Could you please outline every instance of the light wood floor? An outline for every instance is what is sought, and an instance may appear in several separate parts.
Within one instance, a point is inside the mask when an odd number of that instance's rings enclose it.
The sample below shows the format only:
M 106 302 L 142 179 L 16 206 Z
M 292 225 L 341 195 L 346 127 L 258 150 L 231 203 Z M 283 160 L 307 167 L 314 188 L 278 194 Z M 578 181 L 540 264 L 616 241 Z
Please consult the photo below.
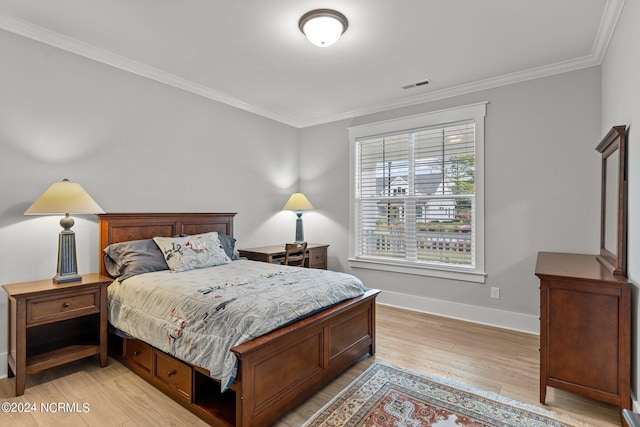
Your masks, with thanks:
M 379 305 L 377 313 L 377 354 L 360 362 L 336 380 L 278 422 L 278 427 L 292 427 L 300 425 L 354 379 L 376 359 L 385 361 L 404 367 L 457 381 L 564 414 L 595 426 L 620 426 L 619 412 L 615 407 L 550 388 L 547 394 L 547 405 L 540 405 L 538 401 L 539 340 L 538 336 L 407 311 Z M 34 413 L 0 413 L 0 426 L 205 426 L 202 421 L 111 358 L 108 367 L 100 369 L 96 360 L 90 358 L 28 376 L 25 395 L 15 398 L 13 379 L 0 380 L 0 402 L 41 403 L 77 403 L 80 411 L 72 412 L 43 413 L 39 411 Z M 82 403 L 88 403 L 88 412 L 82 412 Z

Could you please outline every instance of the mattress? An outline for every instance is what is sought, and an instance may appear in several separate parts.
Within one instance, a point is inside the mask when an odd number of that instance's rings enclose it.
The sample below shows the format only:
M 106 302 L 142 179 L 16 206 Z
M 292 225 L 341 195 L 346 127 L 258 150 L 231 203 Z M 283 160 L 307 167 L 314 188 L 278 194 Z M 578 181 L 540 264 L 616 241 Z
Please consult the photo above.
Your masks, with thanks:
M 333 271 L 284 266 L 239 259 L 229 264 L 175 273 L 168 270 L 145 273 L 120 281 L 114 281 L 108 288 L 109 321 L 112 326 L 177 358 L 208 370 L 213 378 L 220 380 L 222 392 L 229 387 L 237 374 L 237 358 L 229 349 L 246 342 L 347 299 L 361 295 L 366 291 L 361 281 L 352 275 Z

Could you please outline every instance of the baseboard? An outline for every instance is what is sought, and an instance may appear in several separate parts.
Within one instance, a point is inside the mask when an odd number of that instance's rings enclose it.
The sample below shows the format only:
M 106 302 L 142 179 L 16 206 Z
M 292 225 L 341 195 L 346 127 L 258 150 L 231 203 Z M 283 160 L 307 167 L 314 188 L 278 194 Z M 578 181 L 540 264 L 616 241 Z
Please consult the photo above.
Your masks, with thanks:
M 441 316 L 453 318 L 518 331 L 535 334 L 539 334 L 539 317 L 535 316 L 483 307 L 411 295 L 392 292 L 384 290 L 377 298 L 378 303 Z
M 6 352 L 4 353 L 0 353 L 0 379 L 5 379 L 8 375 L 8 353 Z

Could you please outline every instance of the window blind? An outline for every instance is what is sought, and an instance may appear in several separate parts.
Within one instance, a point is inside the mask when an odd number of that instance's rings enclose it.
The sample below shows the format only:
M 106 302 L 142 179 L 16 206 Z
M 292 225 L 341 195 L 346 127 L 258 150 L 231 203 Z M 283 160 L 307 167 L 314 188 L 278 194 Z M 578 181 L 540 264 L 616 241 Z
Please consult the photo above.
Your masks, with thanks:
M 355 139 L 354 167 L 355 231 L 354 236 L 356 257 L 399 261 L 418 264 L 465 267 L 475 267 L 475 181 L 476 126 L 474 120 L 466 120 L 405 131 Z

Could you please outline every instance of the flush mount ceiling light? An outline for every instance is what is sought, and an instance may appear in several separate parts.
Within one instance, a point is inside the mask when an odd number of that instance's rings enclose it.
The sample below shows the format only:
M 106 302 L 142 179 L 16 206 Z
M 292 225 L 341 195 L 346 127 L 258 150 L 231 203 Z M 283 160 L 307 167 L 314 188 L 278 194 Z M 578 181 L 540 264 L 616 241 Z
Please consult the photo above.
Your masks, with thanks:
M 317 9 L 306 13 L 299 19 L 299 27 L 302 32 L 312 44 L 321 47 L 327 47 L 332 45 L 337 42 L 340 37 L 346 30 L 348 26 L 348 20 L 342 13 L 329 9 Z

